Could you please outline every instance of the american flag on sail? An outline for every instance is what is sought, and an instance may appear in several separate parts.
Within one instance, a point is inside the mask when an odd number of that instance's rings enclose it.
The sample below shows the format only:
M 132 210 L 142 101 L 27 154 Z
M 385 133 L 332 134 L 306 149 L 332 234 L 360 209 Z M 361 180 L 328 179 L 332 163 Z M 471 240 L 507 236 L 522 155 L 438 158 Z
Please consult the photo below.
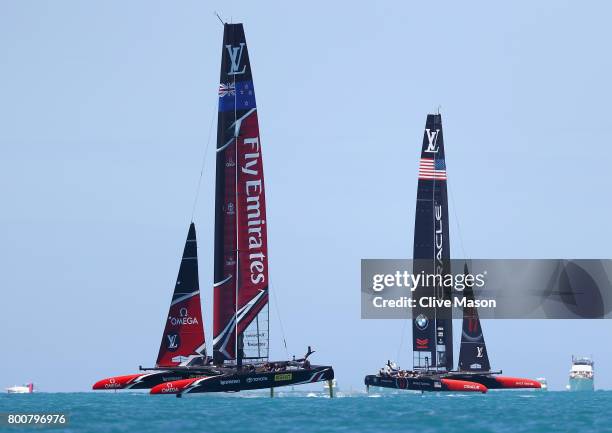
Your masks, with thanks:
M 430 180 L 447 180 L 447 177 L 445 163 L 443 159 L 420 158 L 419 167 L 419 179 Z
M 219 86 L 219 97 L 224 97 L 227 95 L 235 95 L 235 83 L 221 83 Z

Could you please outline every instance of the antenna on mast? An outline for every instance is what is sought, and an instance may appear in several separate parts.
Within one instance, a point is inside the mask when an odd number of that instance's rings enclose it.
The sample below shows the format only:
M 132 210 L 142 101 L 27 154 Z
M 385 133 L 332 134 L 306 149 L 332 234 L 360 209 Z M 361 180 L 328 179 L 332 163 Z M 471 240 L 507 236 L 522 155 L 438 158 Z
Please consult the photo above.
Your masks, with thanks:
M 226 24 L 220 16 L 218 12 L 216 11 L 214 11 L 214 13 L 221 23 L 221 24 L 225 25 Z

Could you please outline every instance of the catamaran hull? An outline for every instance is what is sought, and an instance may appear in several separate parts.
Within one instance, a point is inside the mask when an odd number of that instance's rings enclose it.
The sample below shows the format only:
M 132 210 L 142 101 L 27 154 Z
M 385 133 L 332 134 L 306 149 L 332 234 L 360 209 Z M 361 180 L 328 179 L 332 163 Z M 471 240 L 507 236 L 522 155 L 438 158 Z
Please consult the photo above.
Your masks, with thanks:
M 310 369 L 275 372 L 259 372 L 229 373 L 221 375 L 174 381 L 161 384 L 151 389 L 151 394 L 177 394 L 219 392 L 237 392 L 247 390 L 265 389 L 325 381 L 334 380 L 334 372 L 332 366 L 314 366 Z
M 106 378 L 95 383 L 92 388 L 94 390 L 106 390 L 129 389 L 149 389 L 163 383 L 168 382 L 185 379 L 197 378 L 201 378 L 203 374 L 197 374 L 190 372 L 159 371 L 154 373 L 136 374 Z
M 365 385 L 378 387 L 419 391 L 438 392 L 444 391 L 467 392 L 477 392 L 486 393 L 488 389 L 484 385 L 471 381 L 431 377 L 406 378 L 392 377 L 383 377 L 376 375 L 369 375 L 365 377 Z
M 540 389 L 542 385 L 538 381 L 530 379 L 502 376 L 482 374 L 452 374 L 446 377 L 454 379 L 476 382 L 485 386 L 489 389 Z

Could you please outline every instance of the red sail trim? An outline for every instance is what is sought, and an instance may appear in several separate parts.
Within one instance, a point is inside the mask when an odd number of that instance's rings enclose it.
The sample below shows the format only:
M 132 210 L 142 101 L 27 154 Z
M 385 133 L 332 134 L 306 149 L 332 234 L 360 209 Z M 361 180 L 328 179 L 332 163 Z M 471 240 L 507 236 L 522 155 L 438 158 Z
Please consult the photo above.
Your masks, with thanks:
M 221 215 L 222 224 L 216 224 L 215 230 L 223 229 L 223 235 L 222 254 L 215 259 L 222 261 L 221 265 L 223 280 L 215 282 L 214 293 L 214 307 L 213 330 L 215 338 L 213 342 L 215 349 L 222 353 L 225 359 L 235 359 L 235 333 L 231 324 L 234 319 L 236 310 L 236 282 L 237 268 L 236 239 L 236 216 L 237 212 L 236 199 L 236 174 L 237 166 L 234 140 L 231 140 L 228 146 L 219 152 L 219 156 L 222 160 L 222 164 L 217 164 L 217 169 L 222 171 L 224 188 L 217 200 L 217 206 L 221 206 L 222 217 Z
M 265 190 L 261 144 L 259 134 L 257 111 L 253 111 L 241 120 L 240 136 L 237 143 L 238 155 L 238 224 L 239 272 L 238 311 L 248 306 L 248 311 L 244 312 L 238 323 L 238 332 L 242 333 L 255 317 L 264 307 L 267 303 L 268 273 L 267 228 Z

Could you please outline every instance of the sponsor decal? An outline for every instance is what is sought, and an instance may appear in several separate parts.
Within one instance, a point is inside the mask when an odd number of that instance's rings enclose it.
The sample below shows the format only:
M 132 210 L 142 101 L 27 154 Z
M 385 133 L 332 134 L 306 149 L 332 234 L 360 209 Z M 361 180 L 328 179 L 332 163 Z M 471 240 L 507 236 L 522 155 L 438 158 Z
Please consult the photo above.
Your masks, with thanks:
M 425 152 L 432 153 L 437 153 L 438 151 L 437 141 L 439 132 L 439 128 L 434 131 L 429 130 L 431 129 L 425 129 L 426 135 L 428 140 L 428 144 L 426 149 Z
M 252 284 L 259 284 L 265 282 L 265 256 L 263 252 L 263 240 L 262 228 L 266 221 L 261 218 L 260 204 L 263 193 L 263 185 L 262 174 L 258 171 L 261 164 L 260 159 L 261 155 L 259 141 L 258 137 L 244 139 L 243 144 L 251 148 L 244 154 L 245 164 L 241 169 L 243 173 L 255 179 L 245 181 L 245 192 L 247 216 L 248 236 L 249 260 L 250 280 Z
M 243 334 L 245 338 L 263 338 L 266 336 L 266 332 L 246 332 Z
M 471 364 L 470 367 L 472 369 L 481 369 L 482 367 L 482 365 L 478 363 L 473 363 L 475 364 Z
M 178 335 L 179 334 L 168 334 L 167 336 L 168 342 L 167 349 L 172 352 L 177 350 L 180 345 L 180 339 Z
M 247 341 L 246 347 L 266 347 L 267 345 L 267 343 L 265 342 L 255 342 Z
M 190 317 L 187 307 L 182 307 L 179 311 L 179 317 L 169 316 L 168 319 L 172 326 L 189 325 L 198 325 L 199 323 L 196 317 Z
M 426 329 L 429 323 L 427 316 L 423 314 L 419 314 L 415 320 L 416 325 L 419 330 L 423 330 Z
M 443 345 L 445 344 L 444 333 L 444 328 L 439 326 L 438 328 L 437 326 L 437 344 L 439 345 Z
M 483 356 L 484 347 L 478 346 L 476 347 L 477 351 L 477 358 L 482 358 Z
M 118 383 L 117 383 L 115 378 L 110 378 L 107 383 L 104 384 L 105 389 L 117 389 L 121 387 L 122 386 Z
M 220 380 L 220 385 L 224 385 L 239 384 L 241 383 L 241 380 L 239 379 L 231 379 L 227 380 Z
M 274 381 L 287 381 L 292 379 L 292 373 L 285 373 L 283 374 L 276 374 L 274 377 Z
M 247 383 L 259 382 L 263 382 L 268 380 L 268 378 L 264 376 L 260 377 L 248 377 L 246 380 Z
M 233 203 L 231 201 L 224 206 L 225 213 L 228 215 L 234 215 L 235 213 L 235 207 Z
M 162 381 L 167 382 L 169 382 L 184 379 L 184 377 L 178 376 L 162 376 Z
M 171 382 L 167 382 L 161 390 L 161 393 L 175 393 L 179 392 L 179 389 Z
M 422 339 L 418 338 L 416 340 L 417 348 L 420 349 L 427 349 L 428 347 L 429 341 L 426 337 L 426 339 Z
M 246 69 L 246 64 L 240 69 L 243 51 L 245 44 L 244 42 L 241 42 L 239 46 L 226 45 L 230 58 L 230 68 L 226 75 L 240 75 L 245 73 Z
M 226 167 L 234 167 L 236 165 L 234 161 L 232 156 L 230 155 L 228 159 L 225 164 Z
M 438 262 L 438 265 L 436 269 L 436 274 L 441 274 L 442 268 L 442 256 L 443 252 L 442 248 L 443 244 L 443 234 L 442 213 L 442 209 L 441 205 L 437 204 L 435 206 L 435 220 L 436 224 L 434 224 L 435 232 L 435 255 Z
M 442 386 L 441 382 L 435 381 L 434 384 L 434 388 L 441 388 Z

